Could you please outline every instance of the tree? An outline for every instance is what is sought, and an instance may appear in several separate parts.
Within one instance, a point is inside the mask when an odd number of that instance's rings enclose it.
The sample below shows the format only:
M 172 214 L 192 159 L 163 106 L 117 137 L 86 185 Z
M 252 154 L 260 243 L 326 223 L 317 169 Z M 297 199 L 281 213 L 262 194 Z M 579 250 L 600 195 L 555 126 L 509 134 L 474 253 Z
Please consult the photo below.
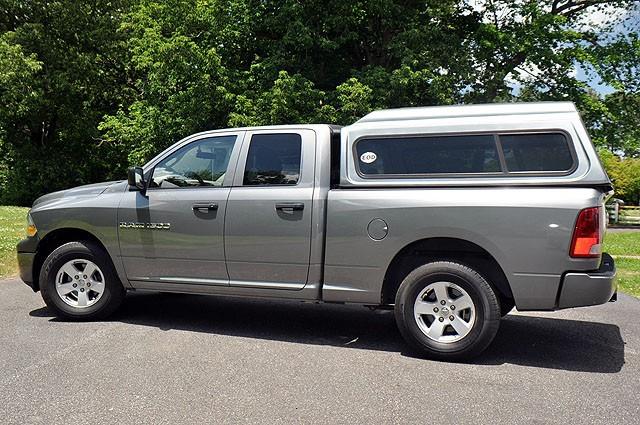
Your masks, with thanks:
M 127 76 L 128 104 L 123 104 L 115 114 L 106 115 L 99 126 L 104 138 L 126 152 L 131 163 L 142 163 L 164 148 L 186 135 L 209 128 L 217 127 L 226 120 L 232 99 L 228 90 L 228 79 L 215 45 L 204 41 L 210 37 L 208 32 L 217 27 L 206 12 L 210 2 L 188 2 L 175 0 L 163 2 L 142 1 L 125 16 L 119 31 L 126 40 L 124 45 L 130 54 L 124 70 Z
M 640 159 L 636 158 L 622 158 L 605 149 L 599 152 L 603 164 L 615 188 L 615 196 L 629 203 L 638 205 L 640 201 Z
M 99 143 L 100 135 L 97 125 L 104 114 L 114 108 L 114 104 L 119 98 L 121 80 L 119 40 L 114 35 L 124 3 L 120 1 L 95 1 L 90 4 L 68 0 L 54 2 L 36 0 L 29 2 L 4 0 L 0 20 L 1 40 L 0 53 L 8 63 L 8 68 L 3 67 L 1 85 L 2 106 L 0 110 L 0 159 L 4 183 L 0 183 L 0 203 L 29 203 L 35 195 L 81 183 L 109 178 L 113 171 L 122 172 L 120 153 L 108 146 Z
M 613 93 L 606 95 L 602 100 L 602 113 L 593 119 L 592 133 L 597 144 L 604 147 L 615 153 L 621 154 L 627 157 L 640 157 L 640 37 L 637 32 L 626 33 L 618 34 L 613 40 L 603 45 L 594 41 L 588 52 L 588 59 L 597 71 L 597 78 L 616 89 Z
M 638 45 L 637 26 L 638 2 L 630 0 L 378 0 L 374 1 L 300 0 L 96 0 L 92 2 L 0 0 L 0 203 L 29 204 L 37 194 L 74 185 L 123 176 L 127 165 L 141 164 L 175 141 L 199 131 L 230 126 L 314 122 L 349 124 L 375 108 L 525 100 L 572 100 L 577 104 L 597 144 L 626 157 L 640 156 L 638 128 Z M 606 8 L 631 11 L 621 22 L 597 26 L 587 21 L 591 12 Z M 576 65 L 588 69 L 594 79 L 616 88 L 615 93 L 601 97 L 575 76 Z

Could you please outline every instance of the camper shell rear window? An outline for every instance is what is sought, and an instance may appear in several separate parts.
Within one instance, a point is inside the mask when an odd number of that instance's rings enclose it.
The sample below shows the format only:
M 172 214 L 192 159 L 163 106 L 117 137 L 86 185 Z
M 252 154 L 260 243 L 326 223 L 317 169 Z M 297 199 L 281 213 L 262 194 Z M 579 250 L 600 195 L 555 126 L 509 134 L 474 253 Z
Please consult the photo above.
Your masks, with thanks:
M 369 178 L 384 177 L 457 176 L 473 176 L 564 175 L 569 174 L 576 168 L 576 157 L 568 136 L 563 132 L 553 132 L 447 135 L 372 137 L 364 137 L 356 141 L 354 148 L 356 169 L 361 177 Z

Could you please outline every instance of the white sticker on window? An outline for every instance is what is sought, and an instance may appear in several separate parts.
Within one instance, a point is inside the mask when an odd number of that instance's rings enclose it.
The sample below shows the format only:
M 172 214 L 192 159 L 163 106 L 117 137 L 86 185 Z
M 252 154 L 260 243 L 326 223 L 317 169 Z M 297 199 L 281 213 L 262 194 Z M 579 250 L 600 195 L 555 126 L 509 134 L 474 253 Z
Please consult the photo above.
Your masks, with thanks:
M 377 156 L 375 153 L 371 152 L 365 152 L 360 156 L 360 160 L 364 163 L 368 164 L 372 163 L 377 160 Z

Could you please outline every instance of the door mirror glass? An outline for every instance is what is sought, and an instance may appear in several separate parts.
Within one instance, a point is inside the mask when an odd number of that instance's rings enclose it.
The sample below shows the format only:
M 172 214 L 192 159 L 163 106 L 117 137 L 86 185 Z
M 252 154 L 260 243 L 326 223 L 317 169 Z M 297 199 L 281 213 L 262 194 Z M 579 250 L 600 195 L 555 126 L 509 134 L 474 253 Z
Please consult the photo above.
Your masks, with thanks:
M 144 180 L 144 176 L 142 167 L 131 167 L 128 171 L 128 182 L 130 187 L 140 191 L 144 193 L 146 190 L 146 183 Z

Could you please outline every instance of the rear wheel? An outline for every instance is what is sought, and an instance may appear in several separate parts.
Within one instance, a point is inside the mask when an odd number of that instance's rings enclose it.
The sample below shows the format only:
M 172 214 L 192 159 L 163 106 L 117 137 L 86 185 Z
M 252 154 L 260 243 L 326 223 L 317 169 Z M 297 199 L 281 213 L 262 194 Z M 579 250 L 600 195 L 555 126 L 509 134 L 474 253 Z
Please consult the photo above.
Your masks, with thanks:
M 420 266 L 408 275 L 401 284 L 396 296 L 395 309 L 396 322 L 401 333 L 409 344 L 428 357 L 446 360 L 460 360 L 469 358 L 479 354 L 491 343 L 497 332 L 501 315 L 499 302 L 492 288 L 480 274 L 467 266 L 455 262 L 439 261 Z
M 66 243 L 53 251 L 45 260 L 40 273 L 40 284 L 42 296 L 46 304 L 56 315 L 67 319 L 82 320 L 93 320 L 105 318 L 119 307 L 125 295 L 125 291 L 107 254 L 100 246 L 88 241 Z

